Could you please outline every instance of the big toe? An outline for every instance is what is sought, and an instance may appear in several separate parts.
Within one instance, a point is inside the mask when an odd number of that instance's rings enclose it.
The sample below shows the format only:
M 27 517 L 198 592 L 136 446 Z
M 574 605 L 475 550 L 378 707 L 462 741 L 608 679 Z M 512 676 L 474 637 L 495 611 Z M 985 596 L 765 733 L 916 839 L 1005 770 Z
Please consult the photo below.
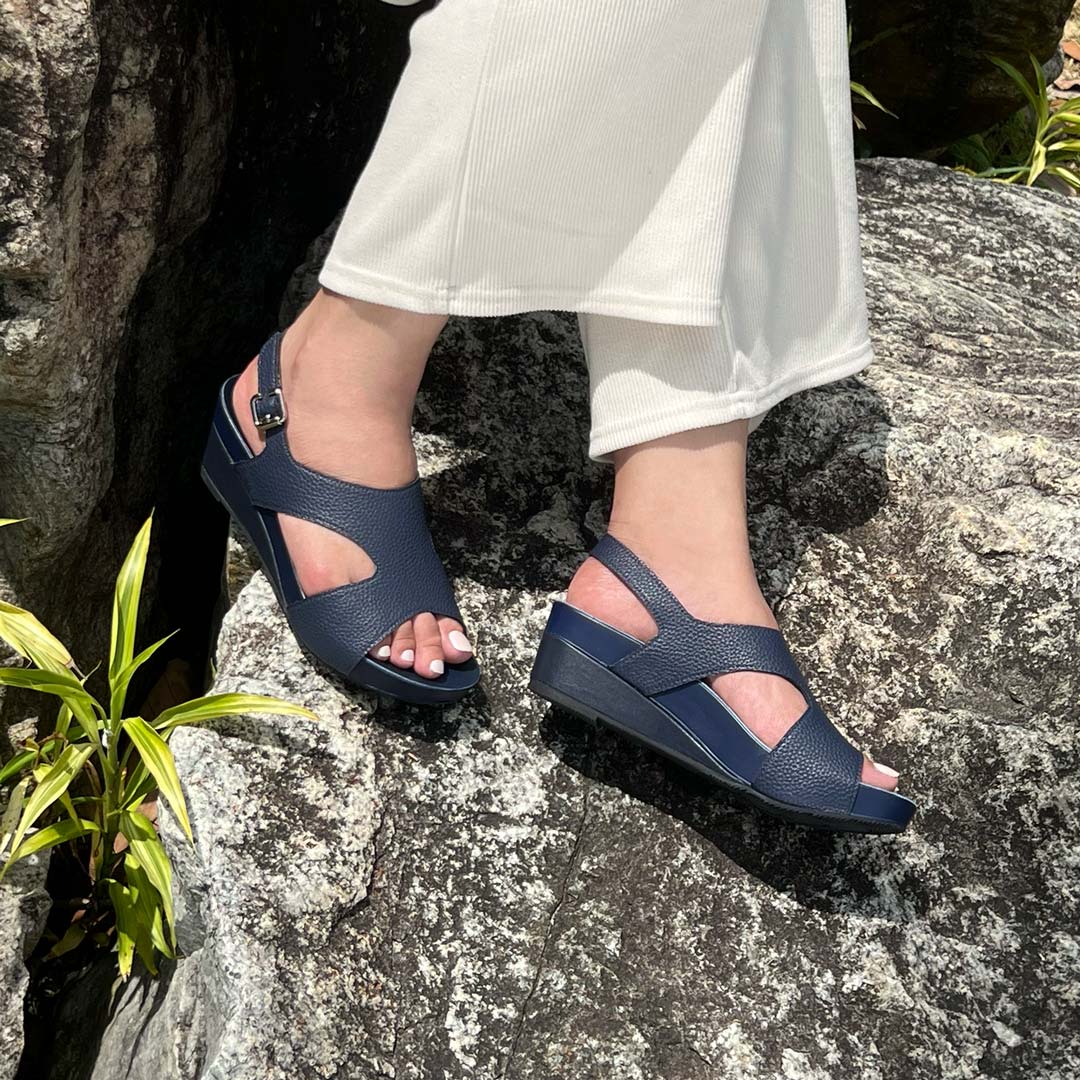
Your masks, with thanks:
M 861 778 L 863 783 L 891 791 L 895 790 L 898 784 L 899 774 L 890 767 L 873 762 L 868 756 L 864 755 Z
M 448 617 L 439 617 L 437 621 L 441 637 L 441 645 L 442 653 L 446 661 L 450 663 L 463 663 L 473 656 L 473 647 L 462 626 L 459 622 Z

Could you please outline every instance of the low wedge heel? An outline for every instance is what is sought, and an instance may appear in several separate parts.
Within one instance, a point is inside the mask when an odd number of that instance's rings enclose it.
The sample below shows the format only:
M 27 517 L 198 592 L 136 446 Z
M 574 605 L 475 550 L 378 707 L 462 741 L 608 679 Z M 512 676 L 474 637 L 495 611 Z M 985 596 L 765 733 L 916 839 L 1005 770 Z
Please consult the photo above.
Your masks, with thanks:
M 251 403 L 255 426 L 266 435 L 263 450 L 254 455 L 243 436 L 231 406 L 235 375 L 220 387 L 200 469 L 204 483 L 250 540 L 298 642 L 349 683 L 414 705 L 446 705 L 462 699 L 479 682 L 479 668 L 474 658 L 459 664 L 446 663 L 444 673 L 433 679 L 368 656 L 369 651 L 397 627 L 423 611 L 463 621 L 453 591 L 430 537 L 419 479 L 395 489 L 372 488 L 324 475 L 297 462 L 289 450 L 286 432 L 286 412 L 280 374 L 280 334 L 274 334 L 264 346 L 258 357 L 258 390 Z M 377 568 L 371 578 L 307 596 L 298 582 L 278 523 L 278 512 L 311 521 L 344 535 L 366 551 Z
M 660 580 L 632 551 L 611 536 L 604 536 L 591 553 L 626 584 L 649 611 L 658 629 L 655 638 L 644 643 L 563 602 L 554 603 L 534 664 L 529 685 L 541 698 L 589 721 L 597 721 L 710 779 L 744 802 L 779 819 L 824 830 L 880 834 L 902 832 L 917 809 L 910 798 L 861 782 L 863 755 L 827 720 L 778 631 L 766 627 L 708 623 L 691 616 Z M 773 749 L 764 744 L 708 684 L 708 677 L 735 671 L 756 671 L 786 678 L 800 690 L 808 707 Z

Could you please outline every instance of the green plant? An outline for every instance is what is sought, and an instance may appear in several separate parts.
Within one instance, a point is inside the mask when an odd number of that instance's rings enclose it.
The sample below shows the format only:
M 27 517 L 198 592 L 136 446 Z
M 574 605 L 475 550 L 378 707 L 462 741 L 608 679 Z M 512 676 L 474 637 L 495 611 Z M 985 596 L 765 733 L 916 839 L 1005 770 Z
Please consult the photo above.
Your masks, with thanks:
M 867 103 L 887 115 L 897 118 L 897 115 L 884 106 L 874 94 L 861 82 L 851 80 L 850 84 L 852 104 L 852 119 L 858 131 L 866 131 L 867 125 L 856 112 L 856 106 L 861 102 Z M 896 29 L 887 30 L 869 41 L 853 45 L 853 28 L 849 23 L 847 38 L 849 53 L 852 57 L 865 50 L 871 48 L 900 31 Z
M 1003 124 L 989 132 L 959 140 L 951 149 L 959 170 L 974 176 L 1011 184 L 1021 183 L 1031 187 L 1051 176 L 1080 192 L 1080 102 L 1073 102 L 1055 111 L 1050 108 L 1044 72 L 1037 59 L 1031 54 L 1030 59 L 1035 75 L 1033 84 L 1015 66 L 998 57 L 990 57 L 991 62 L 1008 75 L 1022 91 L 1028 105 Z
M 108 702 L 101 702 L 85 689 L 89 675 L 80 674 L 66 648 L 28 611 L 0 601 L 0 637 L 27 661 L 27 666 L 0 668 L 0 685 L 24 688 L 60 699 L 54 730 L 41 739 L 28 739 L 0 769 L 0 783 L 12 786 L 0 827 L 0 879 L 15 862 L 34 853 L 66 845 L 84 870 L 92 892 L 58 941 L 54 954 L 74 949 L 88 936 L 102 944 L 115 940 L 121 978 L 128 978 L 136 953 L 150 973 L 157 973 L 157 955 L 175 956 L 170 861 L 153 823 L 143 812 L 155 791 L 163 796 L 190 842 L 192 835 L 186 805 L 168 740 L 177 728 L 226 715 L 255 712 L 295 714 L 318 719 L 310 710 L 275 698 L 246 694 L 214 694 L 173 706 L 148 720 L 127 710 L 127 694 L 133 677 L 172 634 L 135 653 L 136 626 L 153 515 L 141 528 L 122 565 L 114 592 L 107 682 Z M 0 526 L 16 523 L 14 519 L 0 519 Z
M 878 99 L 865 85 L 852 80 L 850 84 L 852 95 L 852 114 L 854 122 L 860 131 L 865 131 L 867 126 L 855 110 L 855 106 L 861 99 L 887 115 L 897 118 L 897 114 L 885 107 Z

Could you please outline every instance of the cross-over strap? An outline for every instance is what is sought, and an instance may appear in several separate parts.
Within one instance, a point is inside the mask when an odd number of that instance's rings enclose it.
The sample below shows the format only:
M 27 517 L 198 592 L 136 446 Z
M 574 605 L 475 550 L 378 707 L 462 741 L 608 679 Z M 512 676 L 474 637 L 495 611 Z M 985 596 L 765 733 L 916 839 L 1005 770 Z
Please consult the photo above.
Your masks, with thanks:
M 274 418 L 285 415 L 285 404 L 280 385 L 279 334 L 272 336 L 258 356 L 259 392 L 252 400 L 253 414 L 268 419 L 260 426 L 267 436 L 262 452 L 236 464 L 236 471 L 252 504 L 262 511 L 283 513 L 319 524 L 343 535 L 364 549 L 376 567 L 373 577 L 291 602 L 286 612 L 295 630 L 311 644 L 321 641 L 323 658 L 346 670 L 391 631 L 422 611 L 462 620 L 452 589 L 432 542 L 419 479 L 403 487 L 388 489 L 374 488 L 328 476 L 299 463 L 290 453 L 285 427 Z
M 780 676 L 790 681 L 811 701 L 810 690 L 780 633 L 772 628 L 751 625 L 711 623 L 693 617 L 648 566 L 626 546 L 609 534 L 599 540 L 590 554 L 617 576 L 635 595 L 649 612 L 657 627 L 657 634 L 652 640 L 614 664 L 612 670 L 648 697 L 713 676 L 739 671 L 752 671 Z
M 850 812 L 860 783 L 863 755 L 833 726 L 814 699 L 808 685 L 778 630 L 750 625 L 708 623 L 693 617 L 648 566 L 626 546 L 610 535 L 603 536 L 591 553 L 633 592 L 650 613 L 658 629 L 655 638 L 614 663 L 610 669 L 649 698 L 713 676 L 738 671 L 756 672 L 784 677 L 801 690 L 808 708 L 764 758 L 751 786 L 773 799 L 806 807 L 845 813 Z
M 818 705 L 812 701 L 806 711 L 763 760 L 752 786 L 764 795 L 786 802 L 796 801 L 805 807 L 843 813 L 851 811 L 860 784 L 863 756 L 832 724 Z

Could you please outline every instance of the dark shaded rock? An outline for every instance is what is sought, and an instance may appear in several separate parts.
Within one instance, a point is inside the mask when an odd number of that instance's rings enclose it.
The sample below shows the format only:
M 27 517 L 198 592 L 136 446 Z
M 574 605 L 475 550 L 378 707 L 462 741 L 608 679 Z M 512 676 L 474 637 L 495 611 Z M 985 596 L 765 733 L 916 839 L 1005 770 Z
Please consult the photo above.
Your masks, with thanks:
M 23 1004 L 29 980 L 26 961 L 42 934 L 50 905 L 50 899 L 45 887 L 48 860 L 38 854 L 16 864 L 0 884 L 0 1080 L 13 1080 L 19 1064 L 24 1038 Z
M 991 55 L 1007 59 L 1033 78 L 1028 53 L 1045 62 L 1055 55 L 1074 0 L 886 0 L 847 0 L 853 38 L 852 77 L 866 85 L 899 118 L 893 119 L 868 106 L 858 110 L 868 127 L 868 139 L 877 153 L 922 153 L 946 146 L 962 136 L 985 130 L 1025 104 L 1017 87 L 986 58 Z
M 1057 256 L 1080 226 L 1080 209 L 1051 194 L 1007 189 L 912 162 L 874 162 L 859 170 L 877 362 L 864 376 L 801 395 L 775 411 L 754 438 L 750 493 L 755 552 L 762 579 L 825 703 L 853 737 L 899 768 L 922 811 L 902 838 L 832 838 L 763 820 L 660 759 L 548 708 L 527 692 L 528 666 L 548 608 L 602 524 L 608 473 L 585 461 L 585 382 L 572 318 L 556 314 L 450 324 L 428 376 L 419 413 L 419 450 L 436 528 L 485 665 L 484 693 L 441 715 L 388 706 L 326 677 L 294 643 L 261 573 L 242 590 L 221 631 L 217 688 L 280 693 L 316 709 L 321 723 L 261 717 L 185 731 L 174 741 L 198 841 L 192 851 L 166 818 L 166 838 L 176 859 L 183 959 L 162 984 L 127 987 L 94 1074 L 102 1080 L 496 1077 L 576 1080 L 1066 1078 L 1080 1050 L 1077 784 L 1080 585 L 1080 414 L 1073 329 L 1061 314 L 1080 303 L 1077 280 Z
M 223 5 L 206 0 L 74 0 L 70 3 L 4 5 L 0 19 L 0 370 L 0 515 L 30 519 L 0 532 L 0 594 L 32 608 L 67 641 L 87 670 L 106 652 L 112 579 L 138 526 L 157 503 L 155 542 L 146 590 L 147 635 L 182 627 L 133 691 L 137 699 L 171 656 L 184 656 L 200 668 L 217 591 L 214 573 L 227 522 L 198 481 L 197 463 L 216 386 L 254 351 L 276 319 L 282 289 L 308 244 L 340 209 L 369 151 L 407 53 L 407 28 L 418 11 L 372 2 L 298 4 L 244 0 Z

